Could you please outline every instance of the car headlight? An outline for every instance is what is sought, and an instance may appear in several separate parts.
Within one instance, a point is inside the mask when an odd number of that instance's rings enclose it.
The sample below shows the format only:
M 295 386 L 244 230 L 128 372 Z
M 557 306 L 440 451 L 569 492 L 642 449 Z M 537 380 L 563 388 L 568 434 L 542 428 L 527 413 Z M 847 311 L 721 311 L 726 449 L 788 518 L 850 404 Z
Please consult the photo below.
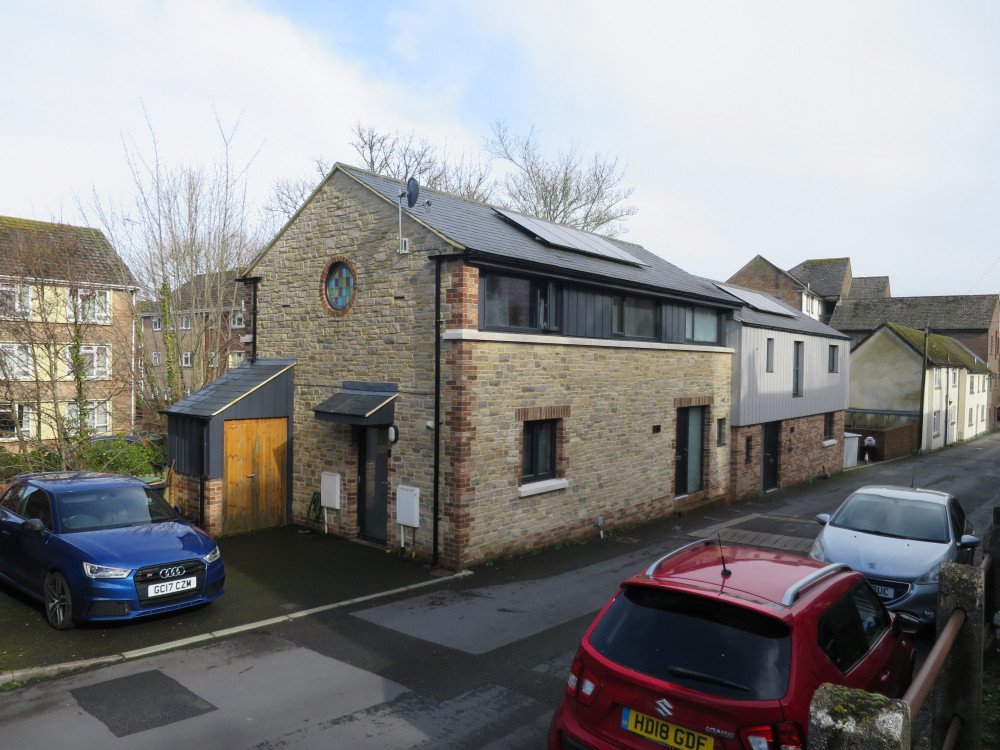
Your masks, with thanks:
M 208 563 L 213 563 L 221 558 L 221 553 L 217 545 L 210 553 L 202 558 Z
M 935 584 L 939 582 L 940 574 L 940 563 L 937 564 L 928 571 L 915 580 L 915 584 Z
M 85 574 L 92 579 L 118 579 L 127 577 L 131 573 L 131 569 L 105 566 L 84 562 L 83 566 Z
M 825 551 L 822 543 L 819 537 L 817 537 L 813 544 L 809 554 L 812 558 L 822 562 L 831 562 Z

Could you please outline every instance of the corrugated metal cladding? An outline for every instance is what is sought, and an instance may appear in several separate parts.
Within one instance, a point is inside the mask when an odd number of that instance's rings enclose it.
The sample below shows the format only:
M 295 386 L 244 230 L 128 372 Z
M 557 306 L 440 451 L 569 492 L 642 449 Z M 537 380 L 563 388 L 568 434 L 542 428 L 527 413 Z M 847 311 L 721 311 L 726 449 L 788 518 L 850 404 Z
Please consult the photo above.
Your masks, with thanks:
M 260 359 L 257 364 L 262 382 L 250 382 L 242 368 L 256 366 L 249 363 L 215 381 L 200 392 L 171 406 L 167 412 L 168 422 L 168 464 L 181 473 L 210 478 L 222 478 L 224 462 L 223 434 L 225 421 L 230 420 L 288 417 L 290 433 L 293 410 L 294 370 L 284 361 L 269 362 Z M 245 390 L 240 393 L 233 392 L 225 381 L 243 383 Z M 211 387 L 218 400 L 208 409 L 207 402 L 213 400 L 202 393 Z M 185 413 L 188 402 L 195 414 Z

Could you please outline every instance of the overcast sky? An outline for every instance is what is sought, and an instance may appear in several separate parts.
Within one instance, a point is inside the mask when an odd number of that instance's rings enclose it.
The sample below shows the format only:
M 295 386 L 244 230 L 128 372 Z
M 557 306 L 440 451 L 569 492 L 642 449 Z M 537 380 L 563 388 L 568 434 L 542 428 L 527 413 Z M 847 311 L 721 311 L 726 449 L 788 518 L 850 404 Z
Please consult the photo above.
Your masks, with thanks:
M 313 175 L 313 158 L 358 163 L 349 143 L 354 122 L 420 135 L 454 153 L 478 153 L 492 122 L 503 119 L 516 134 L 535 126 L 545 153 L 552 157 L 572 144 L 621 161 L 638 210 L 624 239 L 641 244 L 691 273 L 725 280 L 758 253 L 785 270 L 811 258 L 850 257 L 854 276 L 890 276 L 893 296 L 1000 293 L 1000 2 L 967 0 L 960 3 L 876 0 L 715 2 L 547 0 L 381 2 L 258 0 L 6 0 L 0 6 L 0 81 L 0 215 L 81 223 L 76 198 L 128 201 L 133 190 L 122 141 L 149 148 L 148 115 L 163 159 L 208 165 L 222 154 L 218 123 L 236 132 L 233 155 L 242 164 L 252 159 L 250 187 L 262 203 L 275 180 Z

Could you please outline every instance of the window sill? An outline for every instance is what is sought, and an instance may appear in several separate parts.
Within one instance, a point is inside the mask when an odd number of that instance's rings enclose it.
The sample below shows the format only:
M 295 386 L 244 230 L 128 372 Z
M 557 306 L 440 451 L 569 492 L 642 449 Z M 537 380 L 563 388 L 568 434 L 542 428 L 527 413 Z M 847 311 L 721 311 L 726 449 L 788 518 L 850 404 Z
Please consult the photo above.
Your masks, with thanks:
M 830 438 L 832 439 L 825 439 L 823 442 L 823 447 L 829 447 L 837 444 L 839 442 L 835 439 Z
M 551 479 L 525 484 L 518 487 L 518 497 L 525 497 L 552 491 L 564 489 L 568 487 L 568 480 L 564 479 Z

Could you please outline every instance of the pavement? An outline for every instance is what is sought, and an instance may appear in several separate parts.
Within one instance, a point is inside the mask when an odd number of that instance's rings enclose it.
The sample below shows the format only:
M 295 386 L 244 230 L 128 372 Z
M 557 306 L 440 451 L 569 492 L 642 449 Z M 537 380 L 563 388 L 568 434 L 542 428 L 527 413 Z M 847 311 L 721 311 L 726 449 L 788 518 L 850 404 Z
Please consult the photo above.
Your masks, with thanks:
M 226 593 L 208 606 L 121 624 L 78 627 L 69 631 L 55 632 L 45 622 L 39 605 L 0 585 L 0 690 L 6 684 L 24 684 L 64 673 L 139 658 L 266 627 L 361 602 L 389 602 L 449 583 L 449 588 L 512 585 L 574 573 L 602 561 L 620 557 L 635 568 L 622 572 L 621 580 L 648 565 L 650 552 L 667 551 L 697 538 L 711 537 L 731 542 L 785 549 L 806 554 L 817 532 L 815 513 L 832 512 L 853 489 L 872 482 L 909 483 L 909 462 L 903 461 L 861 467 L 746 501 L 707 506 L 641 526 L 613 529 L 576 543 L 564 544 L 521 557 L 501 559 L 466 571 L 441 570 L 408 556 L 407 551 L 389 550 L 293 526 L 278 528 L 218 539 L 227 570 Z M 594 584 L 603 602 L 612 587 Z

